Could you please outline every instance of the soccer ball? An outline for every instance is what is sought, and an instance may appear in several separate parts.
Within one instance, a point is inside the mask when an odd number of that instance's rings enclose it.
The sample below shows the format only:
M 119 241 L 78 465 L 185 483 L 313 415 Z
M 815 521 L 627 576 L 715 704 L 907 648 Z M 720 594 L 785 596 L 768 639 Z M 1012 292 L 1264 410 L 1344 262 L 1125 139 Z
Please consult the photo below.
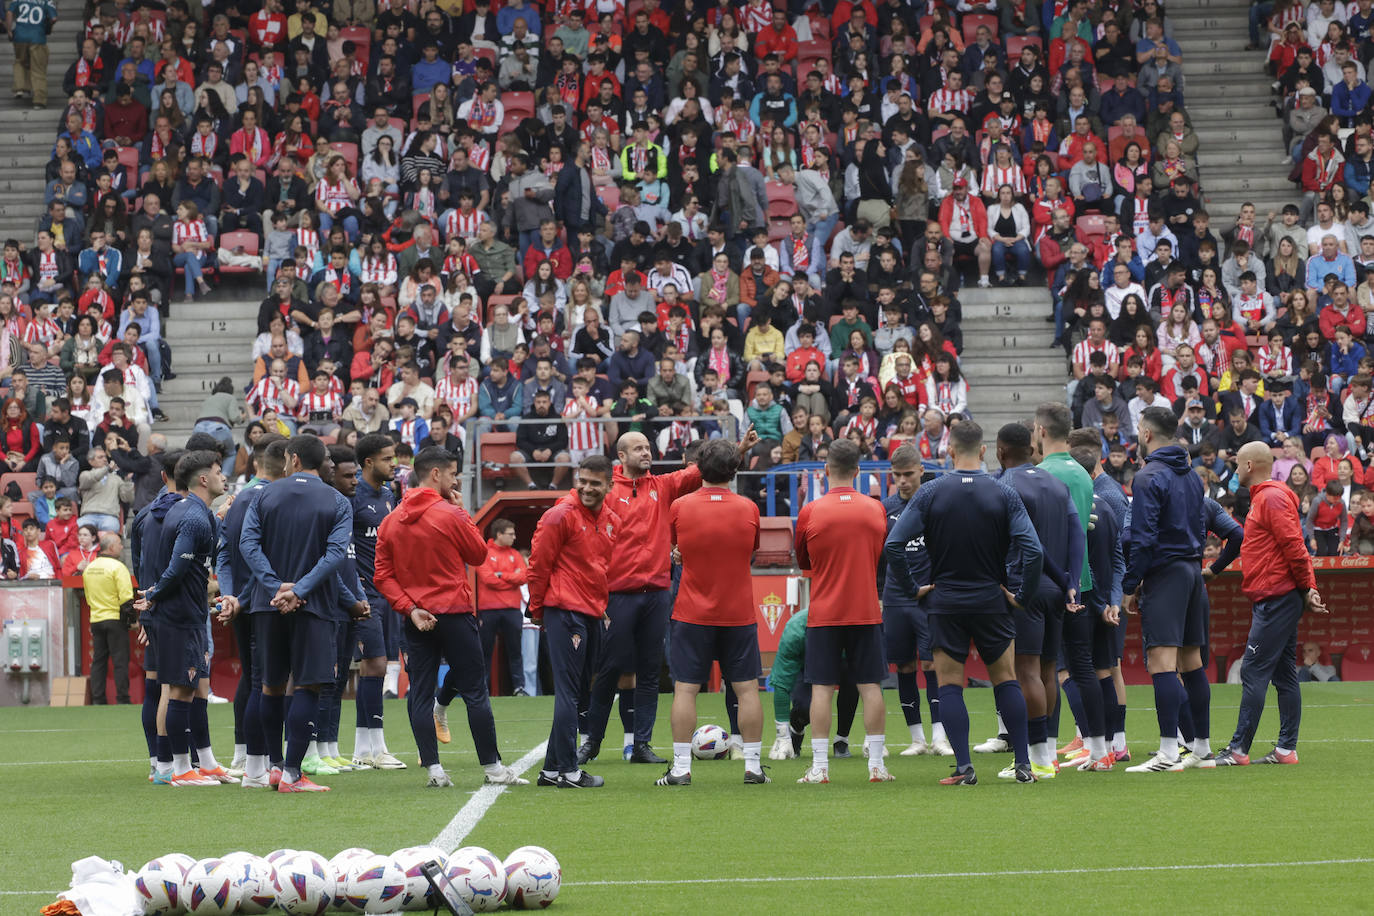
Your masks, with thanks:
M 722 759 L 728 756 L 730 750 L 728 733 L 718 725 L 710 724 L 698 727 L 692 735 L 692 753 L 694 758 L 702 760 Z
M 404 911 L 418 911 L 432 909 L 429 900 L 430 885 L 420 866 L 427 862 L 435 862 L 441 870 L 445 867 L 448 856 L 443 850 L 432 846 L 418 846 L 398 850 L 393 854 L 392 859 L 405 875 L 405 890 L 400 908 Z
M 291 854 L 277 860 L 274 883 L 277 905 L 292 916 L 321 916 L 331 906 L 336 887 L 336 883 L 328 860 L 313 852 L 302 851 Z
M 197 861 L 187 873 L 184 884 L 186 911 L 193 916 L 227 916 L 237 911 L 240 903 L 240 889 L 236 882 L 233 864 L 219 858 L 211 858 Z
M 462 898 L 475 912 L 488 912 L 497 910 L 506 897 L 506 880 L 501 861 L 484 848 L 471 846 L 457 849 L 449 855 L 445 868 L 446 876 L 458 890 Z
M 407 887 L 405 874 L 391 858 L 376 854 L 366 857 L 357 857 L 352 860 L 347 878 L 336 894 L 336 905 L 346 909 L 350 907 L 361 913 L 384 913 L 399 912 Z
M 224 863 L 232 868 L 235 882 L 239 890 L 239 913 L 245 916 L 258 916 L 269 911 L 275 903 L 274 878 L 275 868 L 268 860 L 243 852 L 234 852 L 224 857 Z
M 547 850 L 537 846 L 524 846 L 511 853 L 505 861 L 504 866 L 507 882 L 507 896 L 512 907 L 520 909 L 534 909 L 548 907 L 557 897 L 561 888 L 561 867 L 555 856 Z
M 196 861 L 184 854 L 169 854 L 149 861 L 135 875 L 135 886 L 136 892 L 147 916 L 174 916 L 185 911 L 183 888 L 187 873 Z
M 334 877 L 340 893 L 342 892 L 352 866 L 355 860 L 372 857 L 374 853 L 369 849 L 358 847 L 353 847 L 344 850 L 335 855 L 329 862 L 331 873 Z
M 270 864 L 275 866 L 276 862 L 288 856 L 295 855 L 297 851 L 293 849 L 277 849 L 263 858 Z

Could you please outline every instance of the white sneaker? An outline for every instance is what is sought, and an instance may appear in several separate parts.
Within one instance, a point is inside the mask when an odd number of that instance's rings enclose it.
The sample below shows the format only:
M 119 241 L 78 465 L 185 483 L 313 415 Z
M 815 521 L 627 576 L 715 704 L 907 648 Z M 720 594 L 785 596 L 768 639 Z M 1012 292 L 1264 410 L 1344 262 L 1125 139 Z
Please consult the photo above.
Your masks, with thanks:
M 446 772 L 442 771 L 436 775 L 429 776 L 425 787 L 453 787 L 453 782 Z
M 219 696 L 211 692 L 207 699 L 207 702 L 212 705 L 228 704 L 231 700 Z
M 1127 773 L 1155 773 L 1159 772 L 1180 771 L 1184 768 L 1183 762 L 1178 758 L 1168 758 L 1156 752 L 1145 761 L 1138 765 L 1126 768 Z
M 948 757 L 954 756 L 954 751 L 948 740 L 947 736 L 942 736 L 933 740 L 930 745 L 930 753 L 934 755 Z
M 807 770 L 805 774 L 796 781 L 800 784 L 829 784 L 828 772 L 828 768 L 813 767 Z
M 1206 757 L 1202 757 L 1195 753 L 1192 753 L 1180 759 L 1180 769 L 1200 768 L 1211 769 L 1216 769 L 1216 755 L 1209 753 Z
M 495 773 L 486 773 L 484 783 L 488 785 L 515 785 L 519 786 L 528 785 L 529 781 L 520 776 L 508 766 L 502 766 L 500 770 Z
M 406 764 L 389 752 L 383 752 L 372 755 L 366 759 L 366 765 L 376 769 L 389 770 L 395 770 L 406 769 Z M 355 757 L 355 763 L 359 762 Z
M 999 736 L 995 736 L 975 746 L 971 749 L 978 753 L 1005 753 L 1011 751 L 1011 747 L 1005 739 Z
M 797 756 L 789 737 L 783 736 L 776 739 L 769 752 L 769 759 L 775 761 L 793 759 Z
M 235 756 L 227 768 L 229 771 L 245 771 L 247 765 L 246 756 Z
M 872 783 L 895 781 L 895 776 L 889 772 L 883 764 L 869 767 L 869 781 Z
M 979 288 L 990 288 L 990 280 L 988 276 L 985 275 L 980 277 L 977 284 Z
M 744 759 L 744 755 L 742 743 L 736 742 L 732 740 L 729 745 L 730 749 L 729 754 L 729 760 L 740 761 Z
M 930 745 L 924 741 L 919 742 L 914 742 L 900 752 L 900 756 L 919 756 L 933 753 Z
M 246 788 L 272 788 L 270 782 L 269 777 L 265 775 L 258 777 L 252 777 L 245 775 L 240 782 L 241 787 Z

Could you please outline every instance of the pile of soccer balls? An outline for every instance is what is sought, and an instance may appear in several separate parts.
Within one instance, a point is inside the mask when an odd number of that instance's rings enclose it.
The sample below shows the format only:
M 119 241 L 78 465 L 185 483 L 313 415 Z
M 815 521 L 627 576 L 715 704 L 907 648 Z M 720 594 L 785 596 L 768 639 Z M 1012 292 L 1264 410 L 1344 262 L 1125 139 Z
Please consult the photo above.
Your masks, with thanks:
M 198 861 L 178 852 L 149 861 L 133 877 L 146 916 L 216 916 L 266 914 L 275 906 L 291 916 L 320 916 L 327 912 L 374 914 L 432 910 L 436 904 L 422 866 L 433 861 L 474 912 L 492 912 L 505 903 L 522 910 L 549 907 L 561 889 L 561 866 L 553 854 L 538 846 L 523 846 L 502 861 L 480 846 L 459 847 L 450 854 L 429 845 L 402 849 L 387 857 L 362 848 L 348 848 L 330 860 L 311 851 L 278 850 L 263 858 L 243 852 Z

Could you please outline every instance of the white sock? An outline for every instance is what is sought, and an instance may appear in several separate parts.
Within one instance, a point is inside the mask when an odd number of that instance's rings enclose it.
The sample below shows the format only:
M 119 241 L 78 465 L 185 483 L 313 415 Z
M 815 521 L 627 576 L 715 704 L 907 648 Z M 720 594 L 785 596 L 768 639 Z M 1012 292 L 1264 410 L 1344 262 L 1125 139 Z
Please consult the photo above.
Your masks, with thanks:
M 374 756 L 389 753 L 386 743 L 383 728 L 368 728 L 367 730 L 370 751 Z
M 483 770 L 486 775 L 496 775 L 502 772 L 505 768 L 503 763 L 498 760 L 497 762 L 483 765 Z
M 1126 749 L 1126 739 L 1124 731 L 1119 731 L 1113 734 L 1112 745 L 1113 752 L 1124 752 Z
M 1052 752 L 1048 742 L 1038 742 L 1029 745 L 1029 755 L 1030 761 L 1034 764 L 1044 766 L 1053 766 Z
M 747 773 L 753 773 L 757 774 L 762 772 L 761 765 L 761 742 L 742 742 L 745 761 L 745 768 Z
M 885 736 L 881 734 L 877 735 L 868 735 L 865 739 L 865 745 L 870 767 L 879 767 L 883 766 L 883 756 L 885 741 Z
M 731 734 L 729 737 L 729 743 L 732 748 L 743 747 L 743 740 L 741 735 L 737 734 Z
M 165 763 L 161 762 L 156 763 L 158 773 L 164 776 L 169 776 L 176 775 L 175 770 L 175 763 L 170 761 Z M 187 757 L 187 763 L 189 768 L 189 754 Z
M 156 756 L 150 756 L 149 761 L 150 759 L 150 767 L 156 770 L 157 764 L 157 760 Z
M 336 758 L 340 757 L 339 747 L 337 740 L 335 740 L 328 743 L 328 756 L 332 758 Z
M 365 727 L 355 727 L 355 741 L 353 755 L 356 759 L 369 756 L 373 753 L 371 746 L 370 730 Z
M 673 742 L 673 756 L 671 774 L 675 776 L 682 776 L 691 772 L 691 741 L 687 742 Z
M 947 741 L 947 738 L 943 724 L 938 722 L 932 724 L 932 729 L 931 736 L 932 742 L 937 742 L 943 740 Z
M 1189 746 L 1189 742 L 1186 741 L 1180 729 L 1176 737 L 1177 745 L 1186 747 Z
M 540 774 L 541 776 L 551 780 L 557 778 L 559 774 L 556 770 L 541 769 Z
M 436 778 L 443 775 L 445 772 L 441 764 L 435 764 L 428 766 L 428 773 L 431 778 Z
M 1276 746 L 1275 751 L 1276 754 L 1281 754 L 1286 755 L 1294 753 L 1294 750 L 1292 749 Z
M 175 775 L 179 775 L 192 770 L 189 753 L 185 754 L 174 754 L 173 757 L 172 769 Z
M 305 755 L 306 759 L 316 756 L 320 756 L 320 750 L 317 742 L 312 740 L 308 745 Z
M 999 712 L 997 715 L 997 735 L 1004 735 L 1008 733 L 1002 717 Z
M 563 774 L 570 782 L 578 782 L 582 777 L 582 772 L 579 767 L 574 770 L 567 773 Z
M 197 748 L 200 768 L 204 770 L 216 770 L 219 766 L 210 747 L 206 747 L 204 748 Z
M 1210 738 L 1204 737 L 1199 738 L 1195 738 L 1191 744 L 1191 748 L 1194 754 L 1201 758 L 1204 758 L 1212 754 L 1210 742 Z
M 909 726 L 910 737 L 913 744 L 922 744 L 926 743 L 923 723 L 915 723 Z
M 389 691 L 393 693 L 399 693 L 399 676 L 401 669 L 401 665 L 399 661 L 388 661 L 384 678 L 384 691 Z
M 846 734 L 837 734 L 835 738 L 835 743 L 843 742 L 847 744 L 849 743 L 849 736 Z
M 775 720 L 775 730 L 777 738 L 785 738 L 789 737 L 789 724 L 787 721 Z
M 631 747 L 635 743 L 633 732 L 628 732 L 623 734 L 623 747 Z
M 1100 759 L 1106 755 L 1107 751 L 1105 738 L 1101 736 L 1094 737 L 1090 736 L 1084 738 L 1084 742 L 1089 752 L 1089 759 L 1096 760 Z
M 812 745 L 813 767 L 819 769 L 828 770 L 828 762 L 829 740 L 823 737 L 819 738 L 812 738 Z
M 234 747 L 232 760 L 236 762 L 245 759 L 247 755 L 246 744 L 235 744 Z
M 268 769 L 268 761 L 266 755 L 247 755 L 246 762 L 245 773 L 248 778 L 259 779 L 266 777 Z
M 1172 760 L 1176 760 L 1179 756 L 1177 736 L 1161 736 L 1158 754 L 1166 758 Z

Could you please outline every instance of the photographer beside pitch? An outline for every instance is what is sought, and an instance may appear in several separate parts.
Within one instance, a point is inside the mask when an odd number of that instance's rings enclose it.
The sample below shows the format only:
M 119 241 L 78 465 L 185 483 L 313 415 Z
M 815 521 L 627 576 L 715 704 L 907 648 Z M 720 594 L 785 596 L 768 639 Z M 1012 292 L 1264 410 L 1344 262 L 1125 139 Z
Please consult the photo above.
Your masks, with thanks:
M 1297 673 L 1297 628 L 1303 612 L 1326 613 L 1303 537 L 1297 495 L 1284 483 L 1272 479 L 1273 453 L 1265 443 L 1247 443 L 1237 454 L 1237 471 L 1241 485 L 1249 487 L 1251 501 L 1241 548 L 1242 592 L 1255 603 L 1241 672 L 1243 687 L 1236 731 L 1227 748 L 1217 754 L 1216 766 L 1241 766 L 1250 764 L 1249 751 L 1263 711 L 1268 685 L 1272 681 L 1278 695 L 1280 726 L 1276 748 L 1258 762 L 1273 764 L 1298 764 L 1296 749 L 1301 715 L 1301 695 Z

